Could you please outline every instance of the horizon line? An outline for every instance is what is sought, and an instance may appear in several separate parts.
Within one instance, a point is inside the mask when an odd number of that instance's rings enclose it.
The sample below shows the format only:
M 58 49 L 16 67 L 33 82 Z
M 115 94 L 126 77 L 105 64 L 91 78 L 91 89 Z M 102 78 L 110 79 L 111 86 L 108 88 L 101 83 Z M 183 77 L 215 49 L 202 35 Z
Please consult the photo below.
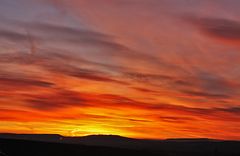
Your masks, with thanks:
M 47 135 L 58 136 L 66 138 L 78 138 L 94 136 L 113 136 L 123 138 L 139 140 L 154 140 L 159 141 L 182 140 L 207 140 L 212 141 L 210 140 L 215 141 L 240 141 L 240 140 L 231 140 L 223 139 L 209 138 L 187 137 L 170 138 L 161 138 L 163 139 L 158 138 L 154 139 L 155 138 L 137 138 L 124 136 L 112 134 L 94 134 L 84 135 L 74 136 L 70 136 L 54 133 L 56 134 L 52 133 L 1 133 L 0 131 L 0 135 Z

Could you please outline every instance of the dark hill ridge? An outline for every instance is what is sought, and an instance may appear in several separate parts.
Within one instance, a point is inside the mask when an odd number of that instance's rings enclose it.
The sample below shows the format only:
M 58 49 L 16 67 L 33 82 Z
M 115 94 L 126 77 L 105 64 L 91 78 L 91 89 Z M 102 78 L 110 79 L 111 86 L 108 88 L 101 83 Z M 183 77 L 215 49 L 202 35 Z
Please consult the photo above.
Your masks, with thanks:
M 170 142 L 175 142 L 186 143 L 184 142 L 193 143 L 198 143 L 205 142 L 203 143 L 217 142 L 221 142 L 220 140 L 202 139 L 174 139 L 158 140 L 138 139 L 129 138 L 116 135 L 93 135 L 78 137 L 66 137 L 56 134 L 10 134 L 6 133 L 4 134 L 0 134 L 0 138 L 11 139 L 29 140 L 34 141 L 52 142 L 61 143 L 78 144 L 94 146 L 118 147 L 124 148 L 139 149 L 139 148 L 144 149 L 149 149 L 153 150 L 157 148 L 159 148 L 160 145 L 163 146 L 163 144 L 167 144 Z
M 74 149 L 78 151 L 78 147 L 82 146 L 81 147 L 82 150 L 85 147 L 89 147 L 85 149 L 95 150 L 96 147 L 103 149 L 107 151 L 113 149 L 113 151 L 123 150 L 129 150 L 135 152 L 140 150 L 142 155 L 143 152 L 151 153 L 146 155 L 156 154 L 159 155 L 163 154 L 167 156 L 175 155 L 179 156 L 183 155 L 186 156 L 191 155 L 197 156 L 201 155 L 208 156 L 240 156 L 240 141 L 227 141 L 207 139 L 204 138 L 200 139 L 177 139 L 157 140 L 135 139 L 128 138 L 114 135 L 95 135 L 80 137 L 64 137 L 60 135 L 44 134 L 0 134 L 0 150 L 2 145 L 1 141 L 10 141 L 10 144 L 4 146 L 6 146 L 10 146 L 11 143 L 17 144 L 21 142 L 25 143 L 34 142 L 35 144 L 40 143 L 44 145 L 54 145 L 54 147 L 61 146 L 62 148 L 71 146 L 75 147 Z M 46 150 L 51 150 L 50 148 Z
M 211 142 L 211 141 L 215 142 L 222 141 L 224 140 L 219 140 L 204 138 L 173 138 L 162 140 L 141 139 L 137 139 L 119 136 L 120 135 L 92 135 L 76 137 L 67 137 L 57 134 L 23 134 L 5 133 L 0 133 L 0 138 L 15 139 L 28 140 L 47 141 L 63 141 L 64 143 L 64 140 L 73 141 L 97 141 L 116 141 L 116 142 L 120 141 L 124 141 L 128 142 L 135 141 L 137 142 L 142 141 L 163 142 L 173 141 L 174 142 L 198 142 L 207 141 Z
M 5 133 L 0 133 L 0 138 L 13 139 L 28 140 L 44 141 L 51 142 L 59 141 L 63 136 L 56 134 L 21 134 Z

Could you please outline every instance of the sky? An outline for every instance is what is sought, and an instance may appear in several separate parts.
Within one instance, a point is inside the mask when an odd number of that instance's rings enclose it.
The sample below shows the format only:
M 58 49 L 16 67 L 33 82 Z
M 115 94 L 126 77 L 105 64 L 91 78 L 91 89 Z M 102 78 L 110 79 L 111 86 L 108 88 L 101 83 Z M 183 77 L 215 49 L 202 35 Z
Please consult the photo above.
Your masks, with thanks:
M 109 134 L 137 138 L 163 139 L 168 138 L 206 138 L 240 140 L 240 65 L 240 0 L 109 0 L 0 0 L 0 7 L 0 132 L 5 133 L 58 134 L 66 136 L 80 136 L 96 134 Z

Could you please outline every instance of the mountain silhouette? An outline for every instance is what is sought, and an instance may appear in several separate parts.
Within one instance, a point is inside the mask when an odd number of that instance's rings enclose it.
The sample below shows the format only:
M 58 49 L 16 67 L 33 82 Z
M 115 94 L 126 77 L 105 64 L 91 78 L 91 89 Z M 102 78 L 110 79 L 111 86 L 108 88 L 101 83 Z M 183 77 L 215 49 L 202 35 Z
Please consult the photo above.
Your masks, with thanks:
M 47 155 L 51 156 L 58 155 L 66 155 L 73 156 L 81 154 L 82 155 L 127 155 L 145 155 L 149 156 L 153 155 L 174 156 L 201 156 L 199 155 L 208 156 L 240 156 L 240 141 L 228 141 L 218 140 L 203 138 L 194 139 L 190 138 L 173 139 L 159 140 L 135 139 L 123 137 L 115 135 L 93 135 L 81 137 L 64 137 L 60 135 L 52 134 L 0 134 L 0 148 L 2 151 L 10 156 L 16 156 L 14 152 L 19 151 L 20 154 L 16 155 L 25 155 L 27 156 L 35 153 L 34 156 L 38 153 L 40 155 Z

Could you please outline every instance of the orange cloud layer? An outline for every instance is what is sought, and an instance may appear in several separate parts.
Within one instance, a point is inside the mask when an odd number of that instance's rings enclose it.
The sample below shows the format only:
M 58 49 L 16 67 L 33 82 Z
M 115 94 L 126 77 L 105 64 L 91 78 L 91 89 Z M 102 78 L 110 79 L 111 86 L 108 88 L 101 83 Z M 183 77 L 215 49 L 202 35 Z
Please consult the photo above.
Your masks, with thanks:
M 54 10 L 64 10 L 59 17 L 71 15 L 73 22 L 68 18 L 66 23 L 58 24 L 61 19 L 57 18 L 54 22 L 47 19 L 36 21 L 6 19 L 6 26 L 0 26 L 0 39 L 4 45 L 0 47 L 0 132 L 29 133 L 56 133 L 73 136 L 93 134 L 113 134 L 141 138 L 155 138 L 200 137 L 223 139 L 240 139 L 240 107 L 239 103 L 240 87 L 239 78 L 240 74 L 239 65 L 240 58 L 239 47 L 235 45 L 239 39 L 239 22 L 225 17 L 218 18 L 214 17 L 220 12 L 225 2 L 219 3 L 211 15 L 203 13 L 201 8 L 194 1 L 191 5 L 186 2 L 182 5 L 176 0 L 171 1 L 139 0 L 117 1 L 99 0 L 76 0 L 62 1 L 54 0 L 54 3 L 43 3 Z M 200 3 L 203 7 L 208 4 L 205 0 Z M 232 44 L 222 44 L 223 40 Z M 34 44 L 34 53 L 30 52 Z M 31 36 L 31 43 L 28 42 Z M 215 6 L 214 2 L 210 4 Z

